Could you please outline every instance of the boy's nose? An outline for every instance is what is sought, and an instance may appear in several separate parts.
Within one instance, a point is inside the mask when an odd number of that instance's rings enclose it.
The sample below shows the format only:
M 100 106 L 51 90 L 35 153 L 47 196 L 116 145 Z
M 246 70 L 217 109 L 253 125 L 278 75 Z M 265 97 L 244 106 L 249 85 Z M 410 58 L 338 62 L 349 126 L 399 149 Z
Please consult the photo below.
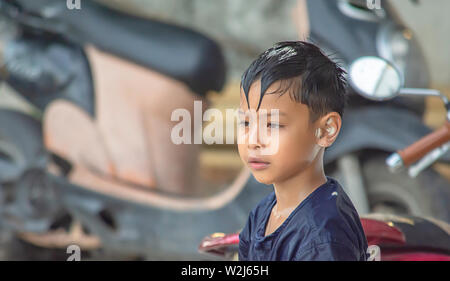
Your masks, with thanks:
M 258 143 L 249 143 L 248 145 L 248 149 L 253 150 L 257 150 L 261 148 L 261 145 Z
M 249 132 L 248 143 L 248 148 L 253 150 L 262 148 L 263 147 L 263 143 L 261 142 L 261 138 L 259 130 L 261 130 L 260 129 L 257 123 L 252 125 Z

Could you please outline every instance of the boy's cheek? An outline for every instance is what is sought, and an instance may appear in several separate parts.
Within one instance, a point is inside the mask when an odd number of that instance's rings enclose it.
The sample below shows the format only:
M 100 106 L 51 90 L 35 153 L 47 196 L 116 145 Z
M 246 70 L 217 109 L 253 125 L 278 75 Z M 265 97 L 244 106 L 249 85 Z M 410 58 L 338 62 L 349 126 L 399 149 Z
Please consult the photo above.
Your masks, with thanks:
M 308 142 L 304 142 L 297 138 L 288 138 L 286 139 L 280 138 L 279 148 L 277 153 L 273 155 L 274 162 L 277 164 L 280 164 L 287 169 L 293 168 L 294 170 L 297 166 L 301 166 L 305 161 L 308 162 L 311 160 L 312 148 Z

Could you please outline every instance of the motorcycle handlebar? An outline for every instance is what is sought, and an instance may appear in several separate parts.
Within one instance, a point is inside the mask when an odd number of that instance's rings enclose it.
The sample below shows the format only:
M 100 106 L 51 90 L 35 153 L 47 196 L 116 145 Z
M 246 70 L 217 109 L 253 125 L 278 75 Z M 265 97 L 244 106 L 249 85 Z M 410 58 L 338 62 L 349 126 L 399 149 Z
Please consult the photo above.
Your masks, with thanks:
M 397 151 L 398 155 L 402 158 L 403 165 L 408 166 L 413 163 L 419 160 L 429 152 L 434 149 L 444 144 L 450 140 L 450 122 L 447 121 L 445 125 L 424 137 L 406 148 L 401 150 Z

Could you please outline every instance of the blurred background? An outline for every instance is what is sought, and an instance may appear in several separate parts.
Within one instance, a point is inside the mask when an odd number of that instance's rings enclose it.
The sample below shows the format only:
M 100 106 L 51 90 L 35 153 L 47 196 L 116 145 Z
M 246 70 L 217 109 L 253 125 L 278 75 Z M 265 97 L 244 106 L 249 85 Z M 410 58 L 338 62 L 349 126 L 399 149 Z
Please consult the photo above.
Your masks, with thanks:
M 405 80 L 405 87 L 437 89 L 450 98 L 450 37 L 449 2 L 444 0 L 426 1 L 374 1 L 375 7 L 362 0 L 246 0 L 211 1 L 193 0 L 154 0 L 8 1 L 1 2 L 0 60 L 2 64 L 0 94 L 0 158 L 1 240 L 0 259 L 67 259 L 66 247 L 71 244 L 80 245 L 83 259 L 204 259 L 215 258 L 198 252 L 197 248 L 204 236 L 215 234 L 239 232 L 253 206 L 273 189 L 256 182 L 243 165 L 234 144 L 176 145 L 170 142 L 171 131 L 177 123 L 170 119 L 174 108 L 184 108 L 194 116 L 194 101 L 202 101 L 204 108 L 217 108 L 225 117 L 227 109 L 238 107 L 240 75 L 257 56 L 276 42 L 286 40 L 311 40 L 345 68 L 361 56 L 378 56 L 393 62 Z M 327 174 L 335 177 L 345 186 L 360 215 L 379 214 L 398 216 L 415 216 L 450 222 L 450 156 L 448 152 L 412 178 L 406 168 L 396 173 L 390 172 L 385 161 L 390 154 L 411 144 L 446 123 L 446 109 L 439 97 L 400 97 L 384 102 L 369 101 L 350 89 L 350 100 L 341 134 L 333 147 L 327 149 L 325 162 Z M 234 120 L 223 119 L 224 135 L 235 132 Z M 431 245 L 441 250 L 443 245 Z

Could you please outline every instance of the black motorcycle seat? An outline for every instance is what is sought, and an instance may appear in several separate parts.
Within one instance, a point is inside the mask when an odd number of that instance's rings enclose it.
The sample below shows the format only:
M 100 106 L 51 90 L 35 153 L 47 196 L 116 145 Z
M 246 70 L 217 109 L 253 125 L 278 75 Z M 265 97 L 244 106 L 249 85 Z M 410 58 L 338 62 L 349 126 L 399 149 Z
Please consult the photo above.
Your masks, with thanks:
M 424 249 L 439 250 L 450 254 L 450 236 L 448 232 L 444 229 L 435 223 L 427 219 L 416 216 L 408 215 L 401 215 L 406 221 L 394 221 L 394 225 L 400 229 L 404 233 L 406 240 L 408 248 L 420 249 Z
M 130 15 L 107 7 L 90 0 L 81 0 L 81 9 L 68 9 L 65 1 L 58 1 L 38 0 L 36 1 L 20 1 L 24 12 L 29 8 L 28 15 L 43 14 L 45 3 L 51 2 L 52 8 L 47 10 L 57 11 L 50 15 L 40 16 L 41 26 L 52 26 L 66 37 L 80 44 L 90 43 L 101 49 L 110 53 L 129 60 L 185 83 L 195 94 L 204 95 L 208 90 L 221 91 L 225 81 L 225 63 L 222 51 L 218 44 L 204 35 L 190 29 L 176 25 Z M 31 5 L 30 2 L 37 2 L 42 1 L 42 5 Z M 37 12 L 34 7 L 41 7 Z

